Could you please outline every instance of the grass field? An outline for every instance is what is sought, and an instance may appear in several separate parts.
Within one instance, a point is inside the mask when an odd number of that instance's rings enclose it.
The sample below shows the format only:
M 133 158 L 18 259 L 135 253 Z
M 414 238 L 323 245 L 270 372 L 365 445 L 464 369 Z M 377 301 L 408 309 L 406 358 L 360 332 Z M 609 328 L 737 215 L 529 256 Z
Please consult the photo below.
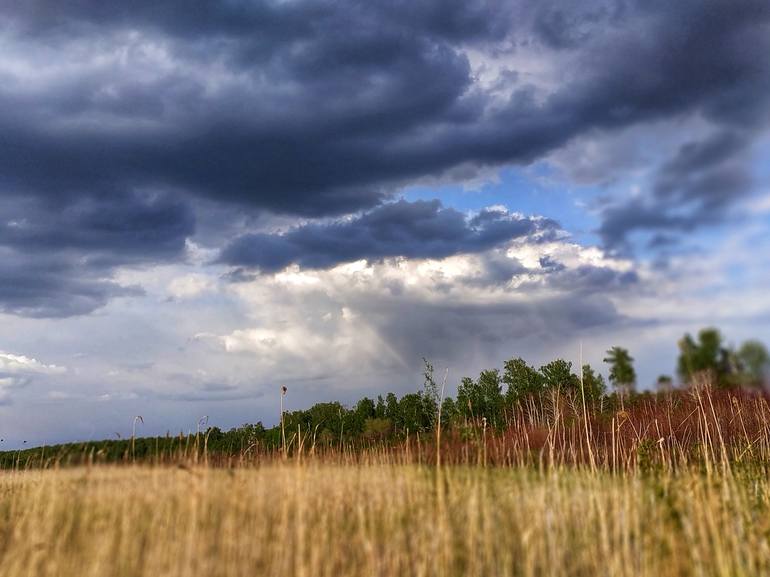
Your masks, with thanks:
M 220 469 L 201 467 L 103 467 L 5 472 L 0 476 L 0 565 L 4 577 L 37 576 L 301 576 L 314 577 L 432 575 L 482 576 L 503 575 L 753 576 L 770 573 L 770 481 L 757 475 L 683 473 L 676 475 L 613 474 L 554 468 L 544 472 L 513 468 L 454 467 L 439 471 L 426 467 L 391 465 L 346 466 L 288 462 L 256 468 Z
M 104 461 L 104 445 L 88 444 L 7 453 L 0 475 L 0 573 L 1 577 L 268 576 L 340 577 L 451 576 L 753 576 L 770 574 L 770 407 L 766 394 L 702 389 L 641 398 L 617 412 L 589 413 L 577 401 L 553 396 L 550 403 L 519 407 L 499 430 L 472 422 L 450 429 L 369 444 L 317 446 L 310 436 L 298 434 L 285 450 L 247 448 L 234 454 L 208 453 L 205 436 L 180 439 L 178 449 L 137 458 L 123 447 L 117 462 Z

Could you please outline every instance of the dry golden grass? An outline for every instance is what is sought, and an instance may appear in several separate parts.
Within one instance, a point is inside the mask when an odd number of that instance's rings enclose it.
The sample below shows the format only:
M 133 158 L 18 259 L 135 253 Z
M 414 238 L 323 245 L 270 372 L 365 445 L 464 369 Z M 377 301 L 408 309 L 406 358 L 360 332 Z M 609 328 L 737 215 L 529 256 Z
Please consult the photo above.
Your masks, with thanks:
M 587 470 L 555 468 L 541 473 L 525 469 L 448 468 L 437 474 L 434 469 L 396 465 L 340 466 L 310 462 L 237 469 L 150 467 L 101 467 L 0 473 L 0 572 L 4 577 L 83 576 L 295 576 L 317 577 L 434 575 L 438 576 L 577 575 L 680 576 L 689 575 L 752 576 L 770 573 L 770 481 L 758 475 L 749 479 L 729 472 L 708 476 L 696 473 L 657 476 L 594 474 Z
M 15 458 L 12 470 L 0 471 L 0 577 L 266 576 L 332 577 L 469 576 L 752 576 L 770 574 L 770 405 L 765 395 L 716 391 L 704 386 L 681 394 L 639 401 L 630 411 L 598 417 L 555 395 L 550 404 L 524 406 L 507 416 L 506 427 L 493 433 L 466 422 L 436 442 L 416 435 L 395 443 L 319 448 L 299 442 L 288 451 L 209 456 L 206 450 L 155 456 L 154 463 L 59 468 L 67 460 L 42 456 Z M 85 449 L 79 463 L 94 463 L 97 455 Z M 441 447 L 440 469 L 436 447 Z

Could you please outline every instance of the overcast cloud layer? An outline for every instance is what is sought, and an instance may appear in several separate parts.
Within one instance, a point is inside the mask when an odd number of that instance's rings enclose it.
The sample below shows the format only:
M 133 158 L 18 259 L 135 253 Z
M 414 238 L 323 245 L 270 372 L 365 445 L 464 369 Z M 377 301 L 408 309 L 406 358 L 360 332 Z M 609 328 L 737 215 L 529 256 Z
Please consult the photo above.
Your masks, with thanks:
M 272 415 L 260 399 L 281 378 L 294 380 L 305 405 L 320 398 L 353 397 L 385 386 L 409 391 L 424 353 L 466 374 L 522 350 L 541 360 L 574 349 L 576 339 L 596 339 L 596 359 L 618 334 L 650 365 L 644 375 L 670 371 L 671 358 L 656 361 L 655 339 L 676 339 L 678 331 L 714 321 L 765 339 L 769 306 L 752 291 L 768 258 L 756 249 L 769 231 L 770 4 L 763 0 L 483 2 L 479 1 L 366 2 L 284 1 L 205 2 L 0 1 L 0 352 L 0 397 L 8 422 L 24 428 L 19 415 L 36 403 L 51 403 L 53 413 L 85 415 L 97 399 L 110 404 L 117 419 L 140 409 L 175 427 L 189 420 L 192 402 L 215 403 L 227 424 Z M 26 430 L 41 439 L 53 436 L 111 434 L 100 421 L 72 433 L 42 417 Z M 741 293 L 735 314 L 699 308 L 702 300 Z M 715 272 L 697 287 L 684 275 L 708 262 Z M 725 260 L 724 246 L 733 246 L 732 263 Z

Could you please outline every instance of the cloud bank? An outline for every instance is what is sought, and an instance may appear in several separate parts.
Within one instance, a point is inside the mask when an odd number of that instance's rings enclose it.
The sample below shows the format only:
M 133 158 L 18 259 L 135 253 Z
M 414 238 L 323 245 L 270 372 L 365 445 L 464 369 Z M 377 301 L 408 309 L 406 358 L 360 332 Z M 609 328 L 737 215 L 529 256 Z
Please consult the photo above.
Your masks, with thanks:
M 386 205 L 402 187 L 416 180 L 533 163 L 577 140 L 646 123 L 697 117 L 712 127 L 711 134 L 683 146 L 672 160 L 663 164 L 648 192 L 629 201 L 616 200 L 602 212 L 599 232 L 607 248 L 622 249 L 634 231 L 688 230 L 721 220 L 737 199 L 753 190 L 745 152 L 767 124 L 770 73 L 767 59 L 756 56 L 770 51 L 770 8 L 765 1 L 595 2 L 372 2 L 365 5 L 315 2 L 202 2 L 193 7 L 177 3 L 63 2 L 41 1 L 28 5 L 0 4 L 0 133 L 0 193 L 4 199 L 0 245 L 15 251 L 13 262 L 33 249 L 66 253 L 98 271 L 81 275 L 74 269 L 63 285 L 82 295 L 82 282 L 92 284 L 91 303 L 74 307 L 20 303 L 0 295 L 6 312 L 65 315 L 89 312 L 120 291 L 107 288 L 116 264 L 142 265 L 183 258 L 184 239 L 196 235 L 196 211 L 212 201 L 234 214 L 283 214 L 308 219 L 393 210 Z M 250 261 L 268 269 L 284 262 L 336 263 L 339 256 L 330 226 L 308 224 L 280 237 L 229 228 L 227 216 L 220 235 L 238 237 L 223 253 L 231 262 Z M 326 226 L 327 254 L 290 254 Z M 397 249 L 388 241 L 359 252 L 386 255 Z
M 25 370 L 0 360 L 0 387 L 19 410 L 3 409 L 5 426 L 34 434 L 26 414 L 51 414 L 51 422 L 72 422 L 64 409 L 75 407 L 85 416 L 79 436 L 107 433 L 128 414 L 144 414 L 148 422 L 197 423 L 201 403 L 221 407 L 226 419 L 274 418 L 269 389 L 279 377 L 310 400 L 363 391 L 413 390 L 422 354 L 470 372 L 518 353 L 536 359 L 574 353 L 576 339 L 595 340 L 596 360 L 607 344 L 640 345 L 639 356 L 660 371 L 669 371 L 657 341 L 671 343 L 690 324 L 727 323 L 723 310 L 735 311 L 735 326 L 746 330 L 768 315 L 762 299 L 767 221 L 770 83 L 770 5 L 764 0 L 617 0 L 328 2 L 316 0 L 200 1 L 39 0 L 23 3 L 0 0 L 0 348 L 30 360 Z M 65 373 L 45 373 L 53 365 L 69 367 Z

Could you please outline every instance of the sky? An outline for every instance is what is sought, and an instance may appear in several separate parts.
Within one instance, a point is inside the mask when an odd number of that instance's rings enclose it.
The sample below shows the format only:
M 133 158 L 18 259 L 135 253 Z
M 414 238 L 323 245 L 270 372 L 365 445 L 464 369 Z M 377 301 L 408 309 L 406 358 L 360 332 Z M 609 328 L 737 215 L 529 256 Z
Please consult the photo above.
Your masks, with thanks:
M 453 391 L 460 379 L 520 355 L 536 366 L 558 357 L 589 362 L 606 374 L 603 354 L 613 344 L 628 348 L 636 361 L 640 389 L 675 371 L 676 341 L 685 333 L 717 325 L 731 345 L 753 337 L 770 342 L 770 3 L 765 0 L 550 0 L 222 1 L 0 0 L 0 438 L 0 447 L 129 436 L 135 415 L 143 415 L 137 435 L 195 430 L 201 417 L 222 428 L 278 419 L 279 386 L 287 385 L 286 409 L 305 408 L 316 402 L 419 390 L 423 356 L 431 360 Z

